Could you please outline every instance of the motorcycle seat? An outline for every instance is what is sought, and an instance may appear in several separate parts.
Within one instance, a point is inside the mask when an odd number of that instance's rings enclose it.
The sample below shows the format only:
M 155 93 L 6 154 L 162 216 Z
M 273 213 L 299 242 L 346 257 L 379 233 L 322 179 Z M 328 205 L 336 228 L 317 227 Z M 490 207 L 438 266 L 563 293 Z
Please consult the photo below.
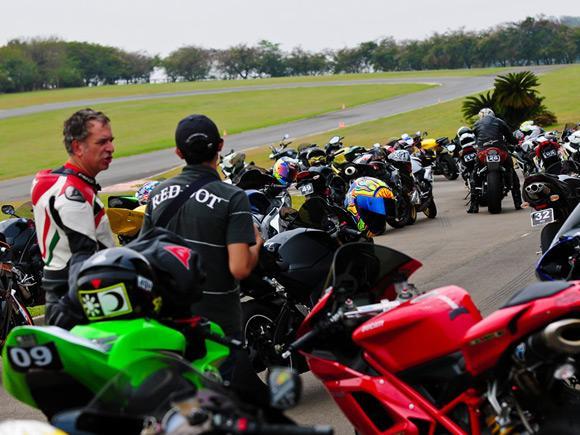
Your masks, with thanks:
M 571 282 L 563 281 L 553 281 L 551 282 L 539 282 L 531 284 L 518 291 L 502 306 L 500 308 L 506 308 L 515 306 L 530 302 L 534 300 L 540 299 L 552 296 L 572 286 Z

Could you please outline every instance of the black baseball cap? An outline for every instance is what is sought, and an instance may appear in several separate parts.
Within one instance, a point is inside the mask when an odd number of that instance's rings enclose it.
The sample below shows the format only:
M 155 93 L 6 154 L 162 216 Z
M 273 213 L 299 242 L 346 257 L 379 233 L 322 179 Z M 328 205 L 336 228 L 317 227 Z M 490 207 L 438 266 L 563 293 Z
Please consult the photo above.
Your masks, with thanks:
M 193 114 L 183 119 L 178 123 L 175 134 L 175 141 L 178 148 L 187 155 L 193 155 L 197 154 L 204 155 L 214 155 L 217 151 L 219 144 L 222 140 L 217 127 L 214 122 L 205 115 Z

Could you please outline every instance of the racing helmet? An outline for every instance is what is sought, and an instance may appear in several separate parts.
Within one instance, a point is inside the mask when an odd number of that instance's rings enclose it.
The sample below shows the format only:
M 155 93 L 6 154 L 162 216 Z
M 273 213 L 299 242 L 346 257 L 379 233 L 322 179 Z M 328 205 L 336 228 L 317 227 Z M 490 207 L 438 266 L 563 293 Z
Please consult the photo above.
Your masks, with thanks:
M 462 149 L 463 148 L 476 145 L 476 139 L 474 134 L 472 133 L 465 133 L 460 136 L 459 141 Z
M 490 116 L 495 117 L 495 114 L 493 110 L 489 108 L 483 108 L 479 111 L 478 115 L 479 119 L 481 119 L 486 116 Z
M 298 165 L 296 160 L 288 157 L 282 157 L 276 161 L 273 167 L 273 175 L 279 183 L 286 187 L 295 181 L 298 170 Z
M 309 166 L 317 166 L 324 165 L 326 162 L 327 156 L 325 151 L 317 147 L 313 147 L 306 152 L 306 160 Z
M 135 196 L 141 205 L 147 204 L 150 194 L 159 183 L 161 182 L 157 181 L 148 181 L 139 188 L 135 194 Z
M 526 121 L 520 125 L 519 130 L 520 131 L 526 136 L 530 135 L 534 130 L 535 125 L 534 127 L 533 121 Z
M 367 238 L 371 238 L 384 232 L 386 228 L 386 216 L 395 206 L 395 202 L 394 195 L 385 182 L 372 177 L 360 177 L 353 181 L 345 197 L 345 208 L 353 217 L 357 225 L 358 230 Z
M 141 254 L 131 249 L 124 247 L 116 247 L 99 251 L 86 260 L 79 271 L 76 282 L 76 295 L 86 317 L 90 321 L 95 321 L 113 319 L 124 319 L 156 315 L 161 309 L 161 299 L 157 294 L 154 285 L 155 280 L 153 270 L 148 260 Z
M 415 141 L 414 140 L 413 138 L 406 133 L 405 133 L 401 135 L 401 139 L 406 145 L 407 146 L 413 146 Z
M 457 131 L 457 137 L 459 137 L 460 138 L 463 134 L 468 133 L 473 133 L 472 129 L 466 126 L 461 126 Z
M 568 141 L 572 144 L 580 146 L 580 130 L 576 130 L 568 136 Z

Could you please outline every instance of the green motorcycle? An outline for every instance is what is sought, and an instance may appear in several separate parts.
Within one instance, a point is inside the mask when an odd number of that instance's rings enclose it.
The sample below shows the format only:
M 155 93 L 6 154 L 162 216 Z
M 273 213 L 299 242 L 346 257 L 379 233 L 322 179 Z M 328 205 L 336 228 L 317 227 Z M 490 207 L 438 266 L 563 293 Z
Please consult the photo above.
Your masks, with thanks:
M 219 378 L 218 366 L 229 354 L 228 340 L 219 325 L 209 322 L 200 322 L 198 317 L 168 325 L 152 319 L 139 318 L 128 320 L 110 320 L 75 326 L 71 331 L 51 326 L 46 327 L 24 326 L 15 328 L 10 332 L 2 352 L 3 370 L 2 375 L 3 387 L 10 394 L 19 400 L 42 411 L 50 419 L 54 414 L 71 409 L 86 406 L 108 381 L 131 367 L 132 375 L 136 376 L 139 365 L 133 363 L 144 358 L 170 356 L 185 357 L 198 372 Z

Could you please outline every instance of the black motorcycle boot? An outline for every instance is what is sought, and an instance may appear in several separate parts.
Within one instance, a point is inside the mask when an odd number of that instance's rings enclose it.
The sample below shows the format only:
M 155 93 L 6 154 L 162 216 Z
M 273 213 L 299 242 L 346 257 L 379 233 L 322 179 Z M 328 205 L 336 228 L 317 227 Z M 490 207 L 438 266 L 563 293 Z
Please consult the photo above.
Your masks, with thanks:
M 478 213 L 479 211 L 479 192 L 475 189 L 471 191 L 469 202 L 469 207 L 467 211 L 467 213 L 471 214 Z
M 519 179 L 516 172 L 515 173 L 515 169 L 513 169 L 512 176 L 512 186 L 511 190 L 514 207 L 516 210 L 520 210 L 522 207 L 522 200 L 520 184 Z

